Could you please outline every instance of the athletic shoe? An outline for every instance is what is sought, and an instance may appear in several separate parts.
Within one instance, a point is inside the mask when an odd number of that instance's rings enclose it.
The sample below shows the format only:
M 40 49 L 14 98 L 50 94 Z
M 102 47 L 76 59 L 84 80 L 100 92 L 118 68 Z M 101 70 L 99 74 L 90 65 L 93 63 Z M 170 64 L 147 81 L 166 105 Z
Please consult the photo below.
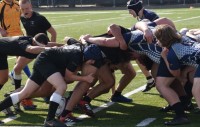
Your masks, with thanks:
M 112 96 L 111 99 L 112 102 L 116 102 L 127 103 L 132 102 L 132 99 L 130 99 L 122 95 L 118 95 L 120 96 Z
M 49 97 L 43 97 L 44 100 L 46 104 L 49 104 L 50 99 L 50 95 Z
M 64 117 L 60 116 L 59 119 L 61 122 L 65 122 L 70 123 L 80 122 L 82 120 L 78 119 L 71 114 L 73 113 L 70 113 L 65 116 Z
M 197 108 L 195 108 L 194 113 L 196 114 L 200 114 L 200 110 L 197 106 Z
M 92 110 L 92 108 L 91 108 L 89 103 L 85 101 L 81 100 L 78 105 L 79 105 L 80 109 L 87 115 L 91 117 L 95 117 L 94 112 Z
M 20 107 L 20 103 L 15 104 L 13 105 L 15 112 L 15 113 L 20 114 L 18 113 L 23 113 L 23 112 Z
M 162 112 L 169 112 L 173 111 L 172 107 L 169 105 L 165 106 L 167 107 L 163 107 L 159 110 Z M 192 103 L 193 102 L 189 103 L 189 104 L 184 106 L 184 110 L 186 111 L 190 111 L 194 109 L 194 107 Z
M 24 108 L 24 110 L 35 110 L 37 106 L 35 105 L 33 105 L 33 103 L 32 99 L 23 99 L 21 102 L 21 104 Z
M 5 115 L 9 117 L 10 116 L 14 116 L 15 115 L 11 109 L 10 107 L 8 108 L 7 108 L 1 111 L 5 114 Z
M 155 87 L 155 82 L 154 79 L 151 83 L 147 83 L 147 84 L 144 90 L 142 90 L 142 92 L 146 92 L 150 90 L 151 90 L 151 88 Z
M 190 103 L 184 106 L 184 110 L 186 111 L 190 111 L 194 109 L 194 106 L 191 101 Z
M 66 127 L 68 126 L 63 123 L 55 119 L 47 121 L 45 119 L 44 123 L 44 127 Z
M 189 124 L 190 122 L 188 118 L 186 117 L 176 117 L 171 121 L 166 122 L 163 124 L 170 126 L 171 125 L 172 126 L 176 125 Z
M 169 112 L 173 110 L 171 106 L 169 105 L 166 106 L 161 108 L 159 111 L 164 112 Z
M 0 120 L 0 125 L 3 124 L 4 124 L 4 122 Z
M 8 75 L 11 81 L 11 84 L 14 85 L 15 85 L 14 81 L 13 72 L 9 72 L 9 74 Z

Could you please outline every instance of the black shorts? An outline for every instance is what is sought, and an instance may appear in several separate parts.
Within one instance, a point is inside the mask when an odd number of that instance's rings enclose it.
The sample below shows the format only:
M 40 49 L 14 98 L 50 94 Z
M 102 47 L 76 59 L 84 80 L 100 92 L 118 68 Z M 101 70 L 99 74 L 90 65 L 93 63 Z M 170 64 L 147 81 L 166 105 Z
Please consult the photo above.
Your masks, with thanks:
M 48 61 L 46 57 L 42 57 L 41 55 L 46 55 L 44 54 L 40 54 L 41 57 L 38 57 L 35 62 L 33 66 L 33 72 L 31 76 L 30 75 L 30 79 L 36 83 L 40 86 L 42 85 L 44 81 L 46 81 L 48 77 L 57 72 L 61 72 L 59 70 L 52 62 Z
M 1 54 L 0 52 L 0 70 L 4 70 L 8 69 L 8 66 L 7 55 Z
M 158 68 L 157 77 L 174 77 L 170 72 L 167 67 L 163 58 L 161 58 L 160 61 L 159 67 Z

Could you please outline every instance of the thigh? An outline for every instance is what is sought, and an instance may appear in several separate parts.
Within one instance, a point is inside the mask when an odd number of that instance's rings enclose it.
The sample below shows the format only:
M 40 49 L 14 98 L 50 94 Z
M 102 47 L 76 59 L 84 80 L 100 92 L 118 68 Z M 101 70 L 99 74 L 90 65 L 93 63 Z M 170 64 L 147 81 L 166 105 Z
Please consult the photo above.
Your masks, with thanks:
M 20 100 L 26 98 L 30 97 L 40 86 L 35 82 L 30 79 L 28 79 L 24 87 L 19 93 L 19 98 Z
M 98 71 L 98 77 L 101 82 L 105 82 L 102 84 L 110 84 L 114 85 L 115 80 L 114 82 L 115 78 L 113 76 L 112 72 L 110 68 L 106 63 L 105 65 L 101 67 Z
M 34 59 L 30 59 L 23 57 L 19 56 L 17 59 L 17 61 L 15 67 L 20 68 L 21 68 L 21 70 L 29 63 Z

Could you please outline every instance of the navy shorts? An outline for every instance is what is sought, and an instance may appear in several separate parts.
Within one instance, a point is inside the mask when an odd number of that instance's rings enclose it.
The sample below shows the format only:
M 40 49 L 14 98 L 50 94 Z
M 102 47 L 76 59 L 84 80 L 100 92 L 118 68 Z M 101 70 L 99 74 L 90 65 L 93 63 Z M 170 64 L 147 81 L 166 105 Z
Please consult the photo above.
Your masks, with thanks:
M 197 77 L 195 78 L 200 77 L 200 66 L 198 66 L 198 68 L 196 70 L 194 77 Z
M 163 58 L 161 56 L 159 67 L 158 68 L 157 77 L 174 77 L 170 72 L 167 67 Z

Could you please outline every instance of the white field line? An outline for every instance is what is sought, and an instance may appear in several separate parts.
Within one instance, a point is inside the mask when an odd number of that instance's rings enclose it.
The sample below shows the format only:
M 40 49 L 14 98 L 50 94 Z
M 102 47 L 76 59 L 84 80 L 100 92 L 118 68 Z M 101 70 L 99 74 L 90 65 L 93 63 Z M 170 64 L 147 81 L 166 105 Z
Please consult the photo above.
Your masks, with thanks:
M 106 103 L 94 109 L 93 110 L 94 113 L 96 113 L 113 105 L 114 104 L 116 103 L 114 102 L 110 102 Z M 125 95 L 123 96 L 128 97 L 138 92 L 139 92 L 145 88 L 145 85 L 142 86 L 132 91 L 125 94 Z M 81 115 L 77 118 L 81 120 L 82 120 L 86 118 L 89 118 L 89 116 L 85 115 Z M 76 123 L 70 123 L 72 124 L 66 123 L 66 125 L 71 126 L 75 124 Z
M 13 117 L 8 117 L 8 118 L 1 120 L 5 123 L 7 123 L 17 118 L 17 116 L 11 116 Z
M 124 18 L 131 17 L 129 16 L 125 16 L 123 17 L 110 18 L 95 20 L 85 21 L 81 22 L 77 22 L 73 23 L 63 24 L 53 25 L 53 27 L 57 28 L 66 26 L 80 24 L 85 23 L 96 22 L 110 20 Z M 193 17 L 179 20 L 172 21 L 174 22 L 178 22 L 190 20 L 200 18 L 200 16 L 196 16 L 198 17 Z
M 148 118 L 146 119 L 145 119 L 136 125 L 138 127 L 143 127 L 148 125 L 152 122 L 156 120 L 156 118 Z

